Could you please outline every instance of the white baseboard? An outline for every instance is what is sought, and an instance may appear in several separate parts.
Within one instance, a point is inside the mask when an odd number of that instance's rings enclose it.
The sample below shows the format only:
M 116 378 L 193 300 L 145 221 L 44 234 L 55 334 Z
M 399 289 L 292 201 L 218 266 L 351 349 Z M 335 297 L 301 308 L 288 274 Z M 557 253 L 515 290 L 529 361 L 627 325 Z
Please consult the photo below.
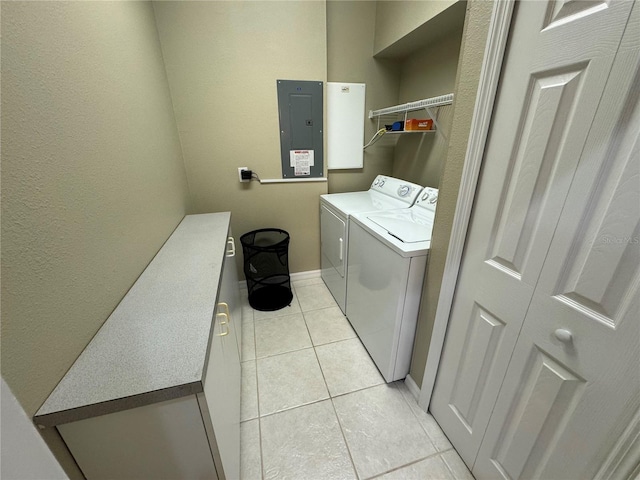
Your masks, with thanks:
M 417 402 L 420 394 L 420 389 L 410 375 L 407 375 L 404 381 L 406 386 Z
M 319 278 L 321 277 L 321 270 L 316 270 L 302 272 L 298 272 L 290 274 L 291 281 L 298 281 L 310 279 Z
M 293 281 L 299 281 L 311 279 L 320 278 L 321 276 L 321 270 L 316 270 L 302 272 L 298 272 L 290 274 L 290 279 L 293 283 Z M 246 290 L 247 290 L 246 280 L 239 280 L 240 288 Z

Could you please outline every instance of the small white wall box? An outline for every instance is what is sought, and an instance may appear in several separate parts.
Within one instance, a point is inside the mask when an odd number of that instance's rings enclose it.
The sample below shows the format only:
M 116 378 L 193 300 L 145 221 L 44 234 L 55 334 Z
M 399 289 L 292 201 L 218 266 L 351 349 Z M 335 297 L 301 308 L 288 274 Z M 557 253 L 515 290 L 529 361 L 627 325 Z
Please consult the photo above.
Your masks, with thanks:
M 365 95 L 366 85 L 361 83 L 327 82 L 327 164 L 329 170 L 363 168 L 364 127 L 365 117 Z

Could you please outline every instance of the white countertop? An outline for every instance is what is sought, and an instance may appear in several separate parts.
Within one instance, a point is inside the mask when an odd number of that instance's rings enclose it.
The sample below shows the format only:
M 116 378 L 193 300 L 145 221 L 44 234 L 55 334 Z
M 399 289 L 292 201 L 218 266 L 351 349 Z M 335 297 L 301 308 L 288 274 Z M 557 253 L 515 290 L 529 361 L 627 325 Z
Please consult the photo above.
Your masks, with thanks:
M 33 418 L 38 425 L 51 426 L 201 392 L 215 306 L 222 270 L 230 221 L 230 212 L 186 216 L 103 325 L 41 407 Z

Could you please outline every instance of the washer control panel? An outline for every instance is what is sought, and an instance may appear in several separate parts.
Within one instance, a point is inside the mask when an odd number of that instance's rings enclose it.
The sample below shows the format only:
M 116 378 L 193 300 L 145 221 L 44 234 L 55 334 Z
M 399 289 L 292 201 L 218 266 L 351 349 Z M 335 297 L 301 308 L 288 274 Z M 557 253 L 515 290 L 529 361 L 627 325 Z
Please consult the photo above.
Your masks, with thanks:
M 410 186 L 408 185 L 402 185 L 398 188 L 397 192 L 398 196 L 403 197 L 404 197 L 408 196 L 411 192 L 412 190 Z

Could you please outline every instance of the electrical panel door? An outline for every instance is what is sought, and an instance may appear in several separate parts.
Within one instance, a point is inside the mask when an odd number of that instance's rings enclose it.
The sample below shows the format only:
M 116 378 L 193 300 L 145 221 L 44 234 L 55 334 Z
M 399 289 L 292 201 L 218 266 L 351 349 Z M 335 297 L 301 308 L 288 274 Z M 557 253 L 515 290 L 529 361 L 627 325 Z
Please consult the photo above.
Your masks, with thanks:
M 323 82 L 315 81 L 305 81 L 277 80 L 278 103 L 280 130 L 282 172 L 283 178 L 302 178 L 323 177 Z

